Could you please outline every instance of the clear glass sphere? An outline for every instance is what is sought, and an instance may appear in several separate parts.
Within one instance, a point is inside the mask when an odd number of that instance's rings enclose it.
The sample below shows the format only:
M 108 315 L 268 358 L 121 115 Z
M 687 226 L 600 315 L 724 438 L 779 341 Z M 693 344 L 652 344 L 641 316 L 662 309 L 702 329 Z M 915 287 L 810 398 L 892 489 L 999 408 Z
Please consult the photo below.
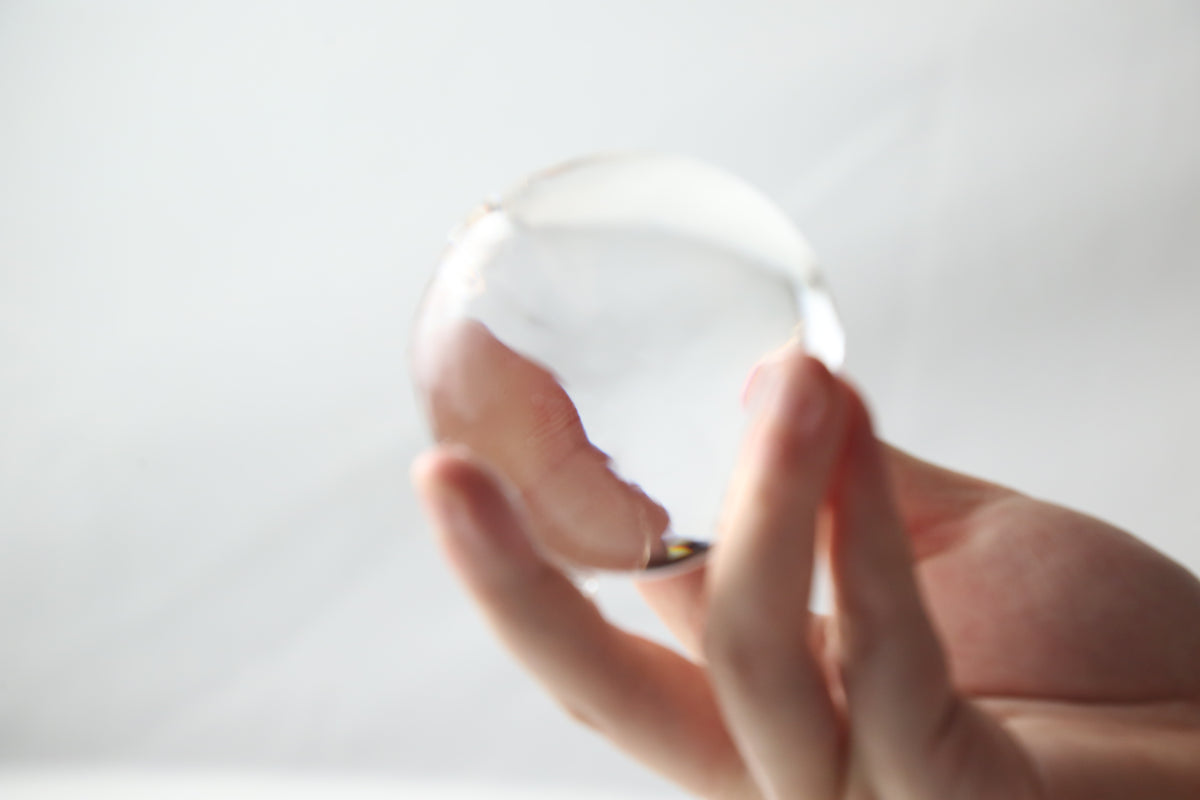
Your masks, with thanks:
M 789 218 L 749 184 L 710 165 L 681 156 L 634 153 L 585 157 L 532 175 L 500 200 L 482 206 L 454 233 L 422 302 L 414 335 L 412 373 L 436 440 L 464 444 L 499 472 L 522 498 L 534 542 L 547 554 L 572 569 L 662 574 L 699 564 L 717 536 L 719 510 L 745 425 L 739 395 L 758 359 L 794 339 L 835 369 L 843 360 L 844 336 L 810 248 Z

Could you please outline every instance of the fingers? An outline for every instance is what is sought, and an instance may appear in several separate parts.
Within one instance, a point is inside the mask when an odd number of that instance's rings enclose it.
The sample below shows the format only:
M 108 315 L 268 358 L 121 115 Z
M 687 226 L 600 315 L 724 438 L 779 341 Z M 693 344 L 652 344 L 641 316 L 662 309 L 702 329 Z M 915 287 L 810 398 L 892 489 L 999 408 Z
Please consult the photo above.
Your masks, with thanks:
M 706 567 L 702 565 L 687 572 L 649 580 L 637 581 L 636 589 L 688 654 L 697 660 L 703 660 L 703 644 L 702 639 L 706 615 L 705 591 Z
M 818 515 L 841 441 L 845 407 L 843 389 L 820 363 L 796 349 L 785 352 L 756 378 L 752 403 L 761 408 L 745 444 L 727 502 L 721 543 L 707 566 L 707 624 L 704 641 L 709 670 L 725 719 L 754 776 L 770 797 L 823 800 L 837 796 L 839 781 L 839 724 L 820 664 L 811 647 L 808 602 Z
M 702 797 L 753 797 L 744 767 L 723 726 L 706 679 L 701 669 L 675 653 L 613 627 L 564 575 L 545 562 L 526 538 L 522 514 L 489 471 L 464 456 L 443 450 L 424 457 L 414 467 L 414 477 L 449 559 L 499 637 L 521 662 L 573 716 L 593 727 L 636 758 Z
M 912 546 L 914 559 L 919 561 L 937 554 L 957 542 L 968 533 L 970 515 L 985 505 L 1014 493 L 1009 489 L 923 461 L 895 447 L 882 444 L 884 458 L 896 503 L 896 508 Z M 700 658 L 704 600 L 704 569 L 663 579 L 639 583 L 638 590 L 688 652 Z M 756 367 L 747 383 L 747 395 L 762 372 L 761 366 Z
M 865 406 L 853 390 L 848 390 L 848 422 L 838 475 L 831 493 L 833 520 L 831 559 L 838 615 L 837 632 L 843 684 L 855 758 L 863 763 L 876 787 L 894 788 L 900 796 L 929 796 L 930 754 L 962 724 L 963 708 L 952 689 L 942 650 L 923 606 L 913 568 L 913 559 L 901 516 L 895 507 L 885 451 L 875 438 Z
M 552 373 L 504 345 L 480 322 L 467 321 L 441 332 L 435 340 L 437 358 L 425 358 L 419 376 L 439 441 L 463 443 L 495 467 L 520 491 L 533 537 L 553 555 L 584 567 L 619 570 L 637 569 L 664 548 L 659 535 L 668 527 L 668 513 L 635 486 L 622 481 L 612 470 L 607 455 L 590 443 L 573 403 Z

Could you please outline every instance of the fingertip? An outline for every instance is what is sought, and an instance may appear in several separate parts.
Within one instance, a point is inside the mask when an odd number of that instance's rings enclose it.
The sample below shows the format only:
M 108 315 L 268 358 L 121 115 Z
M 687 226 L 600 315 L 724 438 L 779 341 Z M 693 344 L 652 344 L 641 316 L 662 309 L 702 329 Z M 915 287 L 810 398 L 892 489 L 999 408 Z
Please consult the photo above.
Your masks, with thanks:
M 499 476 L 466 447 L 448 445 L 435 448 L 417 457 L 411 467 L 413 482 L 445 552 L 460 571 L 470 577 L 470 582 L 507 573 L 541 563 L 526 533 L 524 521 L 516 502 Z
M 764 396 L 773 385 L 779 382 L 780 375 L 786 372 L 789 367 L 803 366 L 807 361 L 816 360 L 797 341 L 788 343 L 764 355 L 752 367 L 743 384 L 741 395 L 741 402 L 744 409 L 753 410 L 758 406 L 754 398 Z
M 862 392 L 853 381 L 843 376 L 838 376 L 832 379 L 839 383 L 846 399 L 847 413 L 847 425 L 848 433 L 857 439 L 865 438 L 874 439 L 874 427 L 873 416 Z
M 446 484 L 456 467 L 454 463 L 458 459 L 452 448 L 440 444 L 417 455 L 411 462 L 409 472 L 410 480 L 413 486 L 419 493 L 424 494 Z
M 847 484 L 870 487 L 871 493 L 880 501 L 887 500 L 890 506 L 893 498 L 890 477 L 887 471 L 884 445 L 877 436 L 873 414 L 861 391 L 851 382 L 839 376 L 838 380 L 846 398 L 846 412 L 845 435 L 841 460 L 839 490 L 844 491 L 849 488 Z
M 413 461 L 410 470 L 410 476 L 415 487 L 421 494 L 426 495 L 442 492 L 452 492 L 460 494 L 469 499 L 483 498 L 492 493 L 506 494 L 501 478 L 469 448 L 458 444 L 447 444 L 438 446 L 417 456 Z
M 847 397 L 846 430 L 837 477 L 833 484 L 830 500 L 834 522 L 831 555 L 839 607 L 856 617 L 855 609 L 863 603 L 886 606 L 891 603 L 897 580 L 904 584 L 911 581 L 909 556 L 903 524 L 897 512 L 890 480 L 884 467 L 882 447 L 875 435 L 870 411 L 860 391 L 850 382 L 841 379 Z
M 424 478 L 431 466 L 431 462 L 436 458 L 437 449 L 430 449 L 417 454 L 410 463 L 409 468 L 409 473 L 410 481 L 414 487 L 418 488 L 422 485 Z
M 810 470 L 832 455 L 841 436 L 844 400 L 839 385 L 823 363 L 795 348 L 790 354 L 778 358 L 764 369 L 751 398 L 751 410 L 757 418 L 755 432 L 751 438 L 757 458 L 767 469 L 788 471 L 807 465 Z

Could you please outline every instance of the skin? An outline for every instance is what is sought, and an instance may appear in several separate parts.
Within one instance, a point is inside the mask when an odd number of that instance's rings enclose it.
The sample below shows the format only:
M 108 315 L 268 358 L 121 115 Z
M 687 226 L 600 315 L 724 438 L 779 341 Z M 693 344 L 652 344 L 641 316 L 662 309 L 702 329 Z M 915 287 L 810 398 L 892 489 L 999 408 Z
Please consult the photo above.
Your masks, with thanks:
M 753 420 L 727 495 L 720 543 L 701 570 L 640 585 L 644 597 L 677 636 L 686 655 L 615 628 L 548 558 L 539 530 L 546 524 L 525 500 L 529 486 L 514 485 L 474 451 L 442 445 L 414 464 L 415 482 L 449 561 L 501 640 L 570 714 L 640 761 L 702 798 L 828 800 L 1083 800 L 1200 798 L 1200 585 L 1190 573 L 1131 536 L 1095 519 L 921 462 L 876 440 L 865 405 L 853 388 L 796 349 L 788 349 L 757 368 L 748 393 Z M 829 554 L 837 612 L 828 618 L 809 613 L 811 563 L 820 552 Z M 559 423 L 558 452 L 589 452 L 581 427 Z M 645 497 L 611 503 L 618 520 Z M 536 452 L 520 474 L 539 475 Z M 589 467 L 579 481 L 609 481 Z

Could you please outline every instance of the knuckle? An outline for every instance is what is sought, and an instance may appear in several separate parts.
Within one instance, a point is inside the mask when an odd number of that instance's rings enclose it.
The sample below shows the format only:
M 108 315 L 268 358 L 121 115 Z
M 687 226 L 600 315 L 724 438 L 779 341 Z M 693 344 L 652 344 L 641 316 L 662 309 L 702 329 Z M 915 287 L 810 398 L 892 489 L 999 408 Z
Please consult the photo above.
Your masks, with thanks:
M 840 639 L 841 669 L 844 681 L 848 687 L 876 680 L 880 675 L 907 676 L 914 680 L 942 673 L 946 670 L 945 656 L 935 634 L 925 625 L 908 617 L 893 613 L 884 613 L 875 615 L 858 617 L 844 626 Z
M 899 622 L 893 615 L 885 613 L 871 613 L 869 614 L 857 614 L 843 624 L 839 639 L 839 646 L 846 672 L 850 675 L 855 675 L 867 666 L 879 660 L 880 656 L 888 647 L 889 640 L 894 637 Z
M 783 663 L 790 659 L 783 658 L 786 648 L 784 634 L 778 628 L 764 621 L 761 615 L 750 613 L 741 613 L 734 615 L 724 615 L 719 619 L 710 619 L 704 634 L 703 651 L 708 667 L 723 678 L 742 685 L 757 686 L 771 683 L 778 677 Z

